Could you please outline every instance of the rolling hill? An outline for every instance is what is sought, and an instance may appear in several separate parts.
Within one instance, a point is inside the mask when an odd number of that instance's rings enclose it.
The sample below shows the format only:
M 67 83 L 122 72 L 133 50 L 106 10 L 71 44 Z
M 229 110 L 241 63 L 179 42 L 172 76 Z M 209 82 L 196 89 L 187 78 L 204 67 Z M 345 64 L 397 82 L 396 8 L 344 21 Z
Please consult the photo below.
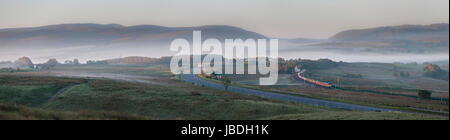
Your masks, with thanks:
M 267 38 L 264 36 L 254 32 L 231 26 L 212 25 L 192 27 L 167 27 L 152 25 L 124 26 L 116 24 L 62 24 L 58 25 L 53 25 L 38 27 L 4 29 L 0 29 L 0 61 L 14 60 L 21 56 L 28 56 L 39 63 L 45 62 L 47 59 L 55 58 L 61 61 L 66 60 L 72 60 L 77 58 L 81 61 L 94 60 L 101 60 L 131 56 L 146 56 L 157 57 L 173 55 L 176 52 L 171 52 L 169 48 L 172 41 L 178 38 L 183 38 L 191 41 L 194 30 L 202 31 L 202 40 L 213 38 L 221 40 L 238 38 L 245 39 L 252 38 L 256 39 Z
M 67 46 L 94 45 L 123 44 L 129 44 L 162 43 L 164 44 L 169 43 L 176 38 L 185 38 L 191 41 L 192 37 L 192 31 L 197 30 L 202 31 L 202 36 L 204 39 L 211 38 L 216 38 L 220 40 L 227 38 L 241 38 L 245 39 L 250 38 L 266 38 L 263 35 L 232 26 L 216 26 L 216 25 L 192 27 L 167 27 L 151 25 L 125 26 L 114 24 L 108 24 L 104 25 L 100 24 L 62 24 L 60 25 L 52 25 L 39 27 L 6 29 L 0 29 L 0 41 L 3 47 L 6 46 L 27 47 L 46 46 L 56 46 L 60 47 Z
M 55 58 L 60 61 L 78 59 L 82 62 L 89 60 L 105 60 L 130 56 L 160 57 L 165 56 L 170 56 L 176 53 L 169 50 L 170 43 L 175 39 L 182 38 L 192 41 L 192 31 L 197 30 L 202 30 L 202 39 L 215 38 L 223 42 L 224 39 L 233 39 L 237 38 L 246 39 L 251 38 L 256 39 L 269 38 L 261 34 L 236 27 L 230 26 L 214 25 L 190 27 L 168 27 L 151 25 L 124 26 L 116 24 L 63 24 L 38 27 L 22 28 L 0 29 L 0 61 L 11 61 L 16 59 L 21 56 L 28 56 L 38 63 L 42 63 L 52 58 Z M 348 57 L 348 54 L 373 53 L 386 55 L 388 53 L 395 55 L 400 53 L 415 54 L 424 54 L 449 53 L 449 34 L 448 24 L 443 24 L 421 25 L 408 25 L 381 27 L 366 29 L 347 30 L 336 34 L 328 39 L 317 39 L 299 38 L 289 39 L 281 38 L 279 41 L 279 51 L 281 57 L 299 57 L 309 59 L 323 58 L 325 54 L 331 59 L 336 58 Z M 337 62 L 343 59 L 336 59 Z M 344 59 L 343 61 L 352 61 Z M 441 58 L 435 60 L 441 60 Z
M 330 38 L 331 40 L 344 41 L 369 41 L 392 40 L 430 40 L 430 43 L 432 40 L 439 41 L 448 41 L 449 25 L 447 24 L 433 24 L 429 25 L 409 25 L 393 26 L 372 28 L 368 29 L 350 30 L 345 31 L 338 33 Z
M 349 30 L 338 33 L 330 38 L 325 42 L 319 45 L 326 46 L 336 49 L 337 48 L 357 49 L 370 52 L 384 52 L 407 53 L 425 53 L 448 52 L 449 44 L 449 24 L 443 23 L 442 24 L 420 25 L 407 25 L 395 26 L 381 27 L 365 29 Z

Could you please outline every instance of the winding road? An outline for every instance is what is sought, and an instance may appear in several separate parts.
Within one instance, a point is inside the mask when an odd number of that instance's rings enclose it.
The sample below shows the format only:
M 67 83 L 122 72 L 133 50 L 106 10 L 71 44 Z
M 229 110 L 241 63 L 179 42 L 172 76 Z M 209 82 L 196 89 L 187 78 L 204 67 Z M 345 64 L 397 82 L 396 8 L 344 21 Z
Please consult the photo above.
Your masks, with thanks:
M 239 87 L 233 86 L 229 86 L 227 90 L 233 92 L 244 94 L 251 95 L 279 100 L 287 101 L 289 102 L 307 104 L 333 108 L 350 110 L 361 111 L 371 111 L 392 112 L 399 112 L 396 110 L 388 109 L 372 107 L 352 104 L 338 102 L 311 98 L 291 95 L 284 94 L 273 92 L 262 91 L 258 90 Z M 185 81 L 194 83 L 198 85 L 203 85 L 207 87 L 225 90 L 225 86 L 221 84 L 203 79 L 199 78 L 197 75 L 189 74 L 184 74 L 179 77 Z

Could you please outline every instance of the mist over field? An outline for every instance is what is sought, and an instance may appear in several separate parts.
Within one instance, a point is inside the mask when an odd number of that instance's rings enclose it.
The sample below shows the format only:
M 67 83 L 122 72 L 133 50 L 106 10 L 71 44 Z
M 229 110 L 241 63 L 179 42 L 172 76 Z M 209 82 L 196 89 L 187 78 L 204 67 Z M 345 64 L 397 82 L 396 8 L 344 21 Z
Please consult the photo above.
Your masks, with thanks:
M 102 60 L 127 57 L 130 56 L 139 56 L 155 58 L 174 55 L 177 52 L 170 52 L 167 45 L 166 50 L 161 47 L 154 48 L 152 47 L 142 47 L 134 49 L 123 49 L 128 47 L 110 46 L 78 46 L 80 47 L 75 47 L 56 49 L 19 50 L 4 49 L 0 49 L 0 61 L 13 61 L 23 56 L 29 57 L 34 63 L 43 63 L 52 58 L 54 58 L 61 62 L 68 60 L 78 59 L 83 63 L 89 60 Z M 440 61 L 448 61 L 449 52 L 446 52 L 429 54 L 399 53 L 392 53 L 388 54 L 364 52 L 345 53 L 340 51 L 322 50 L 297 50 L 295 51 L 279 50 L 279 56 L 288 59 L 297 59 L 297 58 L 314 60 L 326 58 L 334 61 L 355 62 L 380 62 L 384 63 L 401 62 L 407 63 L 414 62 L 418 63 Z
M 169 50 L 161 50 L 160 47 L 156 48 L 148 47 L 143 47 L 131 49 L 125 47 L 111 46 L 83 46 L 66 48 L 58 49 L 48 49 L 26 50 L 14 50 L 0 49 L 0 61 L 13 61 L 20 57 L 25 56 L 30 58 L 36 63 L 41 63 L 45 62 L 50 59 L 54 58 L 61 62 L 68 60 L 79 59 L 83 63 L 89 60 L 103 60 L 107 59 L 120 58 L 130 56 L 142 56 L 147 57 L 158 58 L 164 56 L 170 56 L 174 54 L 169 52 Z
M 289 122 L 278 125 L 269 120 L 449 120 L 449 0 L 225 0 L 134 0 L 130 1 L 104 0 L 0 0 L 0 120 L 185 120 L 152 125 L 150 136 L 176 137 L 185 136 L 198 138 L 272 136 L 279 135 L 301 137 L 296 130 L 285 126 L 297 128 L 302 123 Z M 216 123 L 212 120 L 236 120 L 237 124 Z M 210 120 L 205 123 L 190 120 Z M 424 129 L 414 129 L 424 135 Z M 250 123 L 244 120 L 260 120 Z
M 353 62 L 382 62 L 386 63 L 399 62 L 413 62 L 448 61 L 449 49 L 448 44 L 448 23 L 421 25 L 405 25 L 342 31 L 327 39 L 320 39 L 298 38 L 290 39 L 265 36 L 255 32 L 232 26 L 221 26 L 215 25 L 188 27 L 169 27 L 149 25 L 125 26 L 114 24 L 66 24 L 24 28 L 0 29 L 0 61 L 13 61 L 20 57 L 29 57 L 34 63 L 42 63 L 54 58 L 61 62 L 68 60 L 78 59 L 83 63 L 89 60 L 101 60 L 134 56 L 139 56 L 157 58 L 164 56 L 171 56 L 177 53 L 169 51 L 170 43 L 177 38 L 185 39 L 192 43 L 193 31 L 202 31 L 202 41 L 212 38 L 220 40 L 224 48 L 224 39 L 279 39 L 279 56 L 285 58 L 319 59 L 324 58 L 336 61 Z
M 429 62 L 444 61 L 448 61 L 449 53 L 422 54 L 395 53 L 391 54 L 371 53 L 362 52 L 356 53 L 347 53 L 327 51 L 305 51 L 291 52 L 288 51 L 279 53 L 285 58 L 292 59 L 298 58 L 315 60 L 322 59 L 329 59 L 334 61 L 353 62 L 368 62 L 391 63 L 396 62 L 407 63 L 411 63 L 415 62 L 420 63 Z

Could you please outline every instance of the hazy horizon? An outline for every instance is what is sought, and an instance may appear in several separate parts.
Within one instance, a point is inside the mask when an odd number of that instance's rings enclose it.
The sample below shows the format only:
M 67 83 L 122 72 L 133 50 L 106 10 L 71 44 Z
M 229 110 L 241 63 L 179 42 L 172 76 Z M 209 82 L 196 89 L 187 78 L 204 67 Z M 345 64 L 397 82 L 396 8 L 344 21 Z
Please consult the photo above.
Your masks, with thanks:
M 165 51 L 161 52 L 156 48 L 149 47 L 136 50 L 130 50 L 118 49 L 104 50 L 108 46 L 82 46 L 63 49 L 21 51 L 13 53 L 0 52 L 0 62 L 4 62 L 9 61 L 13 62 L 21 57 L 28 57 L 35 63 L 44 63 L 50 59 L 55 58 L 62 64 L 66 60 L 78 59 L 82 63 L 86 63 L 86 61 L 91 60 L 97 61 L 136 56 L 141 57 L 158 58 L 168 56 L 172 56 L 176 53 Z M 292 51 L 285 51 L 281 50 L 278 57 L 286 59 L 307 59 L 312 60 L 325 59 L 329 59 L 337 62 L 340 61 L 352 63 L 364 62 L 371 63 L 391 63 L 395 62 L 404 63 L 411 63 L 415 62 L 417 63 L 432 62 L 449 61 L 448 57 L 449 53 L 447 52 L 428 54 L 392 53 L 388 54 L 364 52 L 356 53 L 349 53 L 318 49 L 320 50 Z
M 169 27 L 191 27 L 209 25 L 224 25 L 237 27 L 272 38 L 307 38 L 326 39 L 340 32 L 355 29 L 405 25 L 428 25 L 438 23 L 449 23 L 449 0 L 376 0 L 270 0 L 189 0 L 137 0 L 131 1 L 107 0 L 0 0 L 0 29 L 12 28 L 33 27 L 61 24 L 86 23 L 103 24 L 119 24 L 124 26 L 147 25 L 153 25 Z M 0 42 L 0 61 L 13 61 L 22 56 L 30 57 L 34 62 L 41 63 L 51 58 L 55 58 L 62 62 L 65 60 L 77 58 L 84 62 L 88 60 L 99 60 L 132 56 L 158 57 L 174 55 L 168 50 L 169 42 L 164 46 L 152 42 L 148 33 L 144 38 L 135 33 L 132 40 L 124 36 L 112 39 L 115 41 L 102 41 L 101 34 L 83 34 L 80 40 L 72 39 L 72 34 L 67 35 L 53 34 L 49 36 L 29 36 L 8 42 Z M 342 53 L 327 49 L 323 49 L 312 51 L 307 51 L 297 48 L 302 44 L 288 43 L 280 41 L 280 48 L 295 49 L 297 50 L 280 50 L 280 56 L 288 58 L 318 59 L 327 57 L 335 61 L 358 62 L 410 62 L 415 61 L 420 62 L 440 60 L 448 60 L 448 48 L 433 54 L 412 54 L 393 52 L 389 55 L 382 52 L 375 54 L 364 54 L 348 52 Z M 170 40 L 175 39 L 162 35 L 155 38 Z M 357 46 L 361 49 L 375 49 L 369 46 Z M 436 38 L 432 40 L 425 36 L 426 42 L 434 42 Z M 399 44 L 408 44 L 414 47 L 414 43 L 404 42 Z M 2 36 L 6 38 L 14 33 Z M 108 40 L 109 35 L 102 39 Z M 442 48 L 442 44 L 437 45 Z
M 424 25 L 436 23 L 449 23 L 449 0 L 432 0 L 428 1 L 418 0 L 379 0 L 375 1 L 357 0 L 343 0 L 339 1 L 327 0 L 304 0 L 300 1 L 288 0 L 251 0 L 247 1 L 229 0 L 214 1 L 202 0 L 187 1 L 181 0 L 150 1 L 144 0 L 129 1 L 109 0 L 82 0 L 72 1 L 42 0 L 38 1 L 28 0 L 1 0 L 0 5 L 0 28 L 9 28 L 32 27 L 57 24 L 76 23 L 120 24 L 125 26 L 142 25 L 157 25 L 171 27 L 183 27 L 207 25 L 230 25 L 257 32 L 269 37 L 292 38 L 304 37 L 309 38 L 327 38 L 338 32 L 350 29 L 356 29 L 386 26 L 412 24 Z
M 138 26 L 143 25 L 159 26 L 171 28 L 175 28 L 192 27 L 211 26 L 229 26 L 241 28 L 245 30 L 255 32 L 264 35 L 264 34 L 251 30 L 241 27 L 237 26 L 220 24 L 212 25 L 208 25 L 188 26 L 168 26 L 151 24 L 147 24 L 131 25 L 124 25 L 116 23 L 91 23 L 88 22 L 84 23 L 66 23 L 52 24 L 46 25 L 32 26 L 22 27 L 4 28 L 0 28 L 1 29 L 12 29 L 29 28 L 42 27 L 54 25 L 60 25 L 79 24 L 90 24 L 109 25 L 118 25 L 126 27 Z M 449 22 L 440 22 L 440 23 L 420 24 L 405 24 L 389 25 L 377 26 L 361 28 L 350 28 L 346 30 L 339 31 L 335 33 L 328 37 L 323 38 L 307 37 L 286 37 L 283 39 L 295 39 L 299 38 L 312 39 L 327 39 L 338 33 L 345 31 L 351 30 L 366 29 L 376 28 L 383 27 L 404 26 L 402 25 L 423 25 L 423 26 L 435 24 L 449 24 Z M 278 38 L 282 38 L 284 37 L 269 36 L 268 37 Z

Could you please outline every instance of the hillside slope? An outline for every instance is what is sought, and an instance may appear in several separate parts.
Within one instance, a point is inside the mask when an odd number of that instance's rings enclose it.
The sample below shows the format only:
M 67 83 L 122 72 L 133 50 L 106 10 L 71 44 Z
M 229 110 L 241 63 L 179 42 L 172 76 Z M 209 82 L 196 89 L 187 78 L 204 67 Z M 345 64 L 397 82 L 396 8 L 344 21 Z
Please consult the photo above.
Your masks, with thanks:
M 445 23 L 440 24 L 422 25 L 406 25 L 396 26 L 380 27 L 367 29 L 349 30 L 338 33 L 330 38 L 327 42 L 321 44 L 318 46 L 326 46 L 334 49 L 349 50 L 357 50 L 369 52 L 375 52 L 406 53 L 438 53 L 448 52 L 449 48 L 449 25 Z
M 59 47 L 68 46 L 92 45 L 123 44 L 129 44 L 160 43 L 165 44 L 169 43 L 176 38 L 181 38 L 192 39 L 192 31 L 197 30 L 202 32 L 202 36 L 204 39 L 211 38 L 216 38 L 220 40 L 227 38 L 265 38 L 263 35 L 232 26 L 221 26 L 215 25 L 191 27 L 167 27 L 151 25 L 125 26 L 114 24 L 61 24 L 59 25 L 52 25 L 39 27 L 25 28 L 0 29 L 0 42 L 3 42 L 1 47 L 8 46 L 24 47 L 49 46 Z
M 123 113 L 104 112 L 86 111 L 75 112 L 57 111 L 53 111 L 34 108 L 23 106 L 17 106 L 4 104 L 0 104 L 0 120 L 134 120 L 151 119 L 149 118 L 142 117 L 135 115 L 131 115 Z

